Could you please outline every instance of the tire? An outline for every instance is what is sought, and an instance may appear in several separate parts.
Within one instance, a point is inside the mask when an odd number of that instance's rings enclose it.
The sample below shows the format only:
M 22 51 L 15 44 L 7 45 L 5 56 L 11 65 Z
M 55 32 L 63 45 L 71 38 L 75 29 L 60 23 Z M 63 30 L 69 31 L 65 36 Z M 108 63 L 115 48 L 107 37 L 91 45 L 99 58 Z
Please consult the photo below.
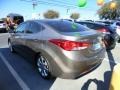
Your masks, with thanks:
M 11 41 L 8 41 L 8 45 L 11 52 L 14 53 L 15 51 L 11 43 Z
M 52 78 L 51 74 L 50 73 L 50 66 L 47 59 L 42 55 L 38 55 L 37 60 L 37 68 L 40 74 L 43 79 L 48 79 Z

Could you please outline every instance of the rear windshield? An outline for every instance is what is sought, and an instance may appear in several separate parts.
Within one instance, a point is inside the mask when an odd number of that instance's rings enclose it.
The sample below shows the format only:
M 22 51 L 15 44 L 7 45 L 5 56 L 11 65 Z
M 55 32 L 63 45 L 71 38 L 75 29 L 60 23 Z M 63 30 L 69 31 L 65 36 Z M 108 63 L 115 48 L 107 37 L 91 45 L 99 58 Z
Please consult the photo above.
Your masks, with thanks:
M 45 23 L 56 30 L 56 31 L 61 32 L 76 32 L 85 31 L 89 29 L 85 27 L 84 26 L 73 22 L 67 21 L 49 21 Z

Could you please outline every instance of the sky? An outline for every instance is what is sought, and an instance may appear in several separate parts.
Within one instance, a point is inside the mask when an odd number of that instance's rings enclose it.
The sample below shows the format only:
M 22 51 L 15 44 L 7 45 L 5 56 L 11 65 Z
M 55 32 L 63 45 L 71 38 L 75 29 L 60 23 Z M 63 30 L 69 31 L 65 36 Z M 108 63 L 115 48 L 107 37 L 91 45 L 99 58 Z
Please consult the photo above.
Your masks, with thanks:
M 26 21 L 27 20 L 32 19 L 32 17 L 36 16 L 34 15 L 39 15 L 38 18 L 43 19 L 44 17 L 43 18 L 43 13 L 47 12 L 46 11 L 51 9 L 59 12 L 60 16 L 59 18 L 69 18 L 71 13 L 73 12 L 77 12 L 80 13 L 80 19 L 82 20 L 87 19 L 85 20 L 90 19 L 94 20 L 99 19 L 97 14 L 97 10 L 101 7 L 97 5 L 97 0 L 87 0 L 87 3 L 85 7 L 78 7 L 78 0 L 37 0 L 38 1 L 42 3 L 40 3 L 38 3 L 36 7 L 34 8 L 36 9 L 33 9 L 32 2 L 26 2 L 22 0 L 0 0 L 0 18 L 3 18 L 7 16 L 7 14 L 11 13 L 15 13 L 23 15 Z M 60 4 L 64 3 L 64 6 L 53 5 L 47 4 L 48 3 L 55 3 Z M 71 7 L 63 7 L 70 4 L 75 4 L 73 5 L 77 8 Z M 111 1 L 109 0 L 105 0 L 105 2 Z M 47 3 L 43 3 L 41 2 L 47 2 Z M 32 1 L 30 0 L 27 1 Z M 35 0 L 33 0 L 34 2 Z

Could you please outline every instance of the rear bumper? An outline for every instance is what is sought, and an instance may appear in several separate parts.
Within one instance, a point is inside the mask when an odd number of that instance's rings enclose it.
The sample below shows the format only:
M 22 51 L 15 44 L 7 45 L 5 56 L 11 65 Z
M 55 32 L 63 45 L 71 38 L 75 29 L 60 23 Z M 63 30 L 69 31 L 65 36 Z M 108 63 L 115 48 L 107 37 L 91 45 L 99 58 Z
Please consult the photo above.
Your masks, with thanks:
M 101 59 L 101 62 L 95 65 L 89 69 L 85 72 L 81 73 L 80 75 L 75 78 L 76 79 L 81 77 L 93 71 L 101 65 L 102 61 Z
M 67 79 L 74 79 L 83 75 L 84 75 L 93 70 L 98 66 L 100 65 L 105 56 L 105 48 L 101 48 L 101 49 L 97 51 L 99 52 L 88 52 L 92 54 L 88 55 L 85 55 L 88 53 L 82 52 L 85 50 L 77 51 L 66 51 L 62 49 L 57 49 L 57 47 L 53 46 L 50 47 L 46 47 L 42 52 L 45 56 L 47 56 L 49 64 L 50 62 L 51 68 L 50 66 L 50 71 L 53 76 L 62 78 Z M 54 47 L 54 52 L 53 50 Z M 52 47 L 52 49 L 50 48 Z
M 69 60 L 71 59 L 64 59 L 67 61 L 63 63 L 63 66 L 62 63 L 57 64 L 60 70 L 59 71 L 59 75 L 57 75 L 58 77 L 66 79 L 74 79 L 82 76 L 92 71 L 100 65 L 103 60 L 105 56 L 105 49 L 103 49 L 102 51 L 101 49 L 101 53 L 100 51 L 97 56 L 89 57 L 91 58 L 87 57 L 83 60 L 80 59 L 79 61 Z
M 75 69 L 71 69 L 70 72 L 62 71 L 60 76 L 59 77 L 66 79 L 76 79 L 85 75 L 96 69 L 101 63 L 103 60 L 104 59 L 101 59 L 97 60 L 97 62 L 93 64 L 89 65 L 86 64 L 81 62 L 78 64 L 80 65 L 78 69 L 74 70 Z M 76 66 L 78 63 L 77 61 Z M 75 64 L 74 63 L 74 65 L 75 65 Z

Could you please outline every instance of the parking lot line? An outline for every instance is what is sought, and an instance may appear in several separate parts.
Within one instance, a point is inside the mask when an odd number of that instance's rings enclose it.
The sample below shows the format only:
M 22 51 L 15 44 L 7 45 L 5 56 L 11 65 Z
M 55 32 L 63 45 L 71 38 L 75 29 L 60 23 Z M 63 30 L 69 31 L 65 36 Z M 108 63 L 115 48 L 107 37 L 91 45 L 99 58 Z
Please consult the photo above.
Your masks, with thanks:
M 3 61 L 8 69 L 16 80 L 22 89 L 23 90 L 30 90 L 30 89 L 26 84 L 20 77 L 14 69 L 5 58 L 0 51 L 0 56 Z

